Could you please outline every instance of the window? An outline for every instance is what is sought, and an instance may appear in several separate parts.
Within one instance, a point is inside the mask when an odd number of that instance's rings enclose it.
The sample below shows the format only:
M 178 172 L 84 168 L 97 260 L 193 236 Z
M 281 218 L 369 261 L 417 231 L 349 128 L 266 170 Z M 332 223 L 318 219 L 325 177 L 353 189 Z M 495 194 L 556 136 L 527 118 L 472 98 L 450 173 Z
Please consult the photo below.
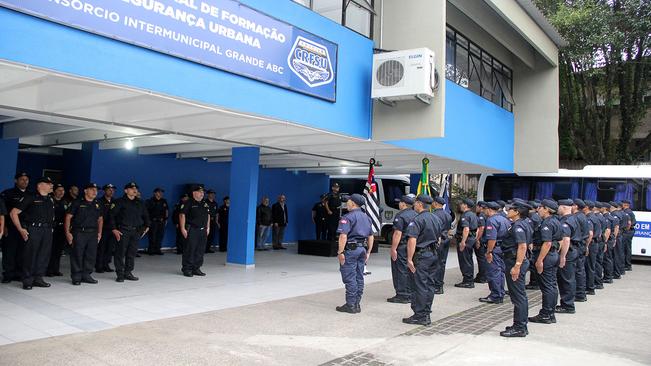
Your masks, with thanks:
M 392 179 L 386 179 L 382 178 L 382 184 L 383 192 L 386 205 L 395 209 L 399 209 L 399 206 L 398 206 L 400 198 L 407 193 L 407 188 L 408 184 L 404 181 Z
M 449 26 L 446 29 L 446 78 L 465 88 L 470 90 L 477 94 L 507 110 L 512 111 L 514 103 L 512 91 L 512 71 L 485 51 Z
M 293 0 L 293 1 L 311 9 L 315 12 L 320 14 L 334 21 L 347 27 L 352 30 L 369 38 L 373 38 L 373 25 L 375 13 L 374 8 L 374 0 Z

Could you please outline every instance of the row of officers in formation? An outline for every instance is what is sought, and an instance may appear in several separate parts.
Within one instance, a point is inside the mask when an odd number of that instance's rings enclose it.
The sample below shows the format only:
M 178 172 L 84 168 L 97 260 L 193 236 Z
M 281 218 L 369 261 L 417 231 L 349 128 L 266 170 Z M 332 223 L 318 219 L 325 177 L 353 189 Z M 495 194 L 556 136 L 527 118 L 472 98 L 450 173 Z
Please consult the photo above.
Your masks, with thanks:
M 96 284 L 97 280 L 92 277 L 92 273 L 116 272 L 118 282 L 139 280 L 133 273 L 140 239 L 147 235 L 149 243 L 147 250 L 148 255 L 162 255 L 161 246 L 170 214 L 170 208 L 160 187 L 155 189 L 151 198 L 142 201 L 138 185 L 134 182 L 126 183 L 123 197 L 114 198 L 116 187 L 110 183 L 102 187 L 104 194 L 98 199 L 99 187 L 93 183 L 86 184 L 81 193 L 76 186 L 71 186 L 67 193 L 62 185 L 53 183 L 49 177 L 37 179 L 35 192 L 28 191 L 29 177 L 25 172 L 15 175 L 15 186 L 0 193 L 0 230 L 2 241 L 2 284 L 21 280 L 24 289 L 51 286 L 43 277 L 61 276 L 60 261 L 64 250 L 69 253 L 72 284 L 77 285 L 84 283 Z M 205 192 L 201 184 L 190 185 L 189 194 L 184 194 L 172 211 L 172 220 L 176 229 L 176 252 L 182 255 L 181 273 L 188 277 L 205 275 L 202 269 L 204 253 L 213 253 L 212 248 L 217 231 L 219 235 L 219 251 L 227 251 L 228 232 L 229 196 L 224 197 L 221 207 L 216 203 L 214 190 Z M 273 249 L 286 249 L 282 244 L 288 216 L 284 195 L 280 195 L 277 202 L 270 207 L 268 198 L 264 197 L 257 209 L 257 250 L 265 250 L 268 233 L 273 232 Z M 109 266 L 114 261 L 115 271 Z
M 517 198 L 507 202 L 480 202 L 464 199 L 459 204 L 460 217 L 454 235 L 463 281 L 454 285 L 459 288 L 474 288 L 475 283 L 487 283 L 491 294 L 478 300 L 483 303 L 501 304 L 508 293 L 514 306 L 513 324 L 499 334 L 505 337 L 525 337 L 528 333 L 527 322 L 549 324 L 557 323 L 555 313 L 575 314 L 575 302 L 582 302 L 615 279 L 619 279 L 631 268 L 631 248 L 636 220 L 628 200 L 617 202 L 598 202 L 575 199 L 525 201 Z M 413 315 L 402 320 L 408 324 L 429 325 L 434 294 L 443 294 L 443 283 L 452 223 L 451 215 L 444 209 L 445 201 L 439 197 L 404 195 L 399 203 L 401 211 L 395 216 L 391 250 L 391 259 L 393 282 L 396 294 L 386 301 L 393 303 L 410 303 Z M 355 194 L 344 198 L 349 212 L 340 219 L 338 225 L 340 270 L 346 291 L 346 303 L 336 308 L 339 312 L 359 313 L 364 284 L 363 269 L 373 247 L 373 237 L 370 219 L 360 208 L 366 203 L 363 196 Z M 537 315 L 529 318 L 527 289 L 542 291 L 542 307 Z M 478 274 L 474 276 L 473 252 L 478 262 Z M 530 273 L 530 283 L 525 285 L 526 272 Z

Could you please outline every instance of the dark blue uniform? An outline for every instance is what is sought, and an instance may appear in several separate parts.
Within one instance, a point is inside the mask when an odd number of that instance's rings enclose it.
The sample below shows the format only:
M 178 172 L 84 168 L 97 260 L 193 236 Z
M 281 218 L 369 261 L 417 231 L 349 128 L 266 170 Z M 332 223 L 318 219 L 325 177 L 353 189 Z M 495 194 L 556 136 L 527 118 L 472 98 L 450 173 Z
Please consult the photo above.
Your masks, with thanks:
M 391 268 L 394 288 L 396 292 L 396 296 L 402 299 L 411 299 L 412 291 L 413 274 L 409 270 L 407 266 L 407 239 L 406 230 L 409 224 L 416 217 L 417 213 L 411 208 L 408 208 L 401 211 L 395 216 L 393 224 L 393 229 L 402 232 L 400 242 L 397 248 L 397 261 L 391 261 Z
M 625 258 L 625 270 L 632 270 L 632 241 L 634 236 L 635 230 L 636 220 L 634 212 L 630 208 L 622 210 L 627 214 L 629 218 L 630 224 L 630 230 L 624 230 L 623 237 L 624 242 Z
M 440 235 L 440 243 L 437 249 L 437 257 L 438 257 L 440 266 L 437 268 L 437 272 L 435 278 L 435 288 L 441 292 L 443 291 L 445 271 L 449 250 L 450 240 L 448 237 L 448 233 L 451 228 L 452 222 L 452 218 L 450 214 L 441 208 L 431 212 L 440 219 L 442 224 L 442 229 Z
M 605 236 L 606 230 L 610 229 L 610 222 L 601 212 L 595 213 L 595 214 L 600 224 L 601 230 L 597 238 L 597 246 L 595 266 L 595 288 L 599 289 L 603 289 L 604 269 L 604 260 L 606 241 Z M 595 237 L 597 234 L 595 231 Z
M 563 233 L 563 238 L 570 237 L 570 246 L 565 258 L 565 266 L 558 271 L 558 284 L 560 295 L 560 307 L 567 310 L 574 311 L 575 308 L 574 303 L 576 292 L 576 269 L 578 256 L 583 254 L 580 250 L 581 244 L 583 240 L 583 236 L 580 225 L 575 215 L 567 215 L 561 217 L 561 226 Z
M 478 219 L 478 232 L 481 228 L 482 233 L 480 237 L 477 237 L 477 242 L 475 246 L 474 251 L 477 260 L 478 266 L 478 272 L 475 278 L 475 282 L 484 283 L 487 281 L 487 270 L 489 265 L 487 261 L 485 256 L 486 252 L 486 248 L 487 242 L 485 238 L 484 232 L 486 221 L 486 217 L 482 214 L 477 215 Z
M 17 203 L 16 208 L 22 211 L 21 214 L 20 224 L 29 232 L 28 239 L 24 245 L 23 259 L 22 266 L 23 275 L 22 279 L 24 287 L 31 287 L 33 283 L 34 285 L 44 284 L 43 277 L 46 273 L 51 251 L 53 230 L 55 215 L 55 207 L 53 198 L 49 195 L 43 196 L 37 193 L 32 195 L 26 195 Z
M 587 249 L 588 255 L 585 260 L 586 288 L 586 294 L 594 294 L 595 288 L 596 288 L 595 281 L 596 264 L 597 260 L 597 254 L 602 231 L 601 221 L 594 212 L 590 212 L 587 216 L 593 235 L 592 240 Z
M 169 213 L 168 203 L 165 198 L 158 199 L 154 196 L 149 199 L 145 202 L 150 220 L 151 224 L 148 233 L 149 246 L 147 251 L 150 256 L 155 254 L 162 255 L 161 246 L 164 236 L 165 228 Z
M 502 253 L 504 260 L 507 287 L 509 291 L 511 301 L 514 305 L 513 326 L 516 330 L 526 330 L 528 317 L 528 300 L 525 288 L 525 277 L 529 267 L 529 262 L 525 255 L 521 264 L 519 275 L 516 281 L 513 281 L 510 272 L 512 268 L 516 265 L 516 261 L 518 248 L 522 245 L 526 247 L 532 240 L 533 230 L 532 225 L 525 219 L 519 219 L 510 226 L 507 236 L 504 239 L 501 246 Z
M 542 294 L 542 307 L 538 316 L 548 319 L 553 318 L 556 304 L 558 300 L 557 279 L 557 275 L 559 263 L 559 253 L 560 245 L 563 235 L 561 224 L 555 216 L 549 216 L 542 222 L 538 231 L 534 233 L 534 248 L 538 248 L 539 255 L 543 243 L 550 242 L 551 247 L 546 255 L 542 260 L 543 264 L 543 271 L 539 275 L 539 284 Z
M 463 279 L 463 283 L 473 284 L 474 274 L 473 252 L 476 241 L 477 229 L 479 225 L 479 221 L 475 213 L 470 210 L 466 210 L 461 216 L 457 225 L 457 230 L 456 235 L 458 260 Z M 465 249 L 461 252 L 459 245 L 462 239 L 463 231 L 465 228 L 469 228 L 469 233 L 465 243 Z
M 530 255 L 530 262 L 529 271 L 530 275 L 529 284 L 525 287 L 528 289 L 539 289 L 539 276 L 534 265 L 537 259 L 540 252 L 540 244 L 538 245 L 533 245 Z M 533 237 L 538 237 L 539 237 L 540 233 L 539 231 L 542 220 L 538 213 L 532 212 L 526 220 L 531 227 L 533 231 Z M 527 244 L 533 244 L 533 239 L 532 237 L 532 242 Z
M 68 208 L 67 203 L 63 199 L 59 200 L 54 199 L 55 207 L 55 220 L 53 234 L 53 241 L 52 248 L 47 271 L 47 277 L 61 276 L 60 265 L 61 257 L 63 252 L 66 247 L 66 241 L 64 229 L 64 225 L 65 213 Z
M 3 282 L 9 282 L 12 280 L 20 280 L 22 277 L 22 271 L 23 253 L 25 246 L 25 242 L 16 228 L 7 214 L 6 223 L 8 236 L 2 240 L 2 255 Z M 4 201 L 6 208 L 8 214 L 12 209 L 16 207 L 23 198 L 32 194 L 30 191 L 23 191 L 16 187 L 3 191 L 0 196 Z M 21 222 L 23 215 L 21 214 Z
M 95 283 L 95 281 L 91 278 L 91 274 L 95 266 L 97 253 L 98 241 L 98 232 L 99 228 L 98 221 L 103 212 L 103 208 L 97 200 L 88 201 L 84 198 L 72 201 L 66 214 L 71 215 L 70 230 L 73 236 L 73 240 L 70 259 L 71 267 L 71 278 L 73 283 L 81 281 Z
M 578 222 L 581 229 L 582 237 L 578 244 L 578 248 L 577 260 L 575 269 L 576 289 L 576 298 L 581 300 L 586 299 L 586 275 L 585 266 L 586 258 L 585 254 L 587 241 L 589 237 L 589 232 L 593 230 L 593 226 L 592 223 L 582 211 L 579 211 L 574 214 Z
M 116 246 L 116 239 L 112 232 L 109 224 L 110 218 L 110 209 L 114 199 L 109 200 L 106 195 L 98 200 L 102 209 L 103 224 L 104 223 L 102 236 L 98 245 L 95 267 L 95 271 L 98 273 L 109 272 L 113 271 L 109 265 L 114 254 Z
M 507 218 L 497 213 L 488 218 L 486 223 L 484 236 L 487 242 L 494 239 L 496 243 L 492 253 L 492 263 L 489 263 L 487 276 L 489 288 L 491 292 L 487 299 L 497 302 L 501 302 L 505 294 L 504 290 L 505 272 L 504 274 L 505 266 L 503 259 L 501 246 L 502 242 L 506 237 L 511 224 Z
M 625 259 L 626 255 L 624 246 L 626 241 L 625 237 L 625 233 L 630 221 L 628 214 L 621 210 L 618 210 L 613 212 L 619 219 L 620 223 L 619 228 L 619 234 L 616 240 L 616 244 L 614 252 L 614 278 L 618 278 L 625 274 Z
M 185 245 L 182 256 L 182 273 L 186 276 L 198 275 L 200 276 L 204 275 L 200 269 L 203 264 L 206 244 L 208 237 L 210 210 L 207 201 L 197 201 L 191 197 L 187 202 L 181 205 L 179 213 L 185 215 L 185 227 L 187 234 Z
M 118 280 L 120 282 L 131 277 L 136 278 L 132 275 L 135 265 L 135 259 L 138 247 L 138 243 L 146 227 L 149 227 L 150 223 L 148 213 L 144 202 L 136 197 L 130 199 L 125 195 L 112 203 L 109 214 L 109 226 L 111 230 L 119 230 L 122 234 L 120 239 L 116 244 L 114 258 L 115 268 Z
M 366 245 L 367 238 L 373 234 L 372 225 L 370 218 L 361 209 L 357 208 L 349 212 L 340 219 L 338 224 L 337 233 L 347 235 L 347 249 L 344 251 L 345 263 L 339 267 L 346 290 L 346 302 L 349 307 L 358 307 L 362 298 L 364 286 L 364 278 L 363 274 L 367 256 Z
M 433 213 L 427 211 L 423 211 L 417 215 L 414 219 L 408 226 L 406 231 L 407 237 L 416 239 L 416 249 L 413 259 L 416 270 L 414 274 L 414 282 L 411 306 L 414 313 L 413 318 L 416 319 L 429 321 L 434 294 L 435 286 L 435 276 L 438 272 L 438 268 L 441 264 L 437 256 L 437 252 L 436 248 L 442 235 L 445 225 L 440 218 Z
M 607 249 L 604 255 L 603 263 L 604 271 L 604 282 L 611 283 L 615 277 L 614 270 L 614 253 L 616 244 L 616 240 L 615 232 L 620 226 L 620 222 L 619 218 L 611 213 L 607 213 L 605 216 L 609 223 L 611 231 L 607 245 Z

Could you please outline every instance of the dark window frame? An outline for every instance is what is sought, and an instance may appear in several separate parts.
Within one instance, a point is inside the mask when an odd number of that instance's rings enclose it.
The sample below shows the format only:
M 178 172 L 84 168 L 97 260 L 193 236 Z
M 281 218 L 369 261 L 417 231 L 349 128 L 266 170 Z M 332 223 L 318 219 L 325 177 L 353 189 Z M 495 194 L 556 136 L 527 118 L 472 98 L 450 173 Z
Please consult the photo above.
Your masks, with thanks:
M 342 12 L 340 21 L 338 23 L 354 32 L 372 40 L 374 36 L 374 24 L 376 15 L 374 11 L 370 11 L 375 8 L 375 0 L 370 0 L 370 4 L 369 4 L 364 0 L 342 0 Z M 370 17 L 369 20 L 369 34 L 364 34 L 356 30 L 346 26 L 347 8 L 352 3 L 357 6 L 361 9 L 367 11 Z M 320 14 L 314 10 L 314 0 L 308 0 L 308 5 L 303 4 L 295 0 L 291 0 L 300 5 L 308 8 L 318 14 Z M 361 2 L 365 3 L 365 5 L 359 3 Z M 370 9 L 367 7 L 370 5 Z
M 469 85 L 463 88 L 470 90 L 506 110 L 513 112 L 514 101 L 513 98 L 513 89 L 512 70 L 467 37 L 448 24 L 446 24 L 446 62 L 448 59 L 448 40 L 452 46 L 452 58 L 454 63 L 452 72 L 446 71 L 446 78 L 460 85 L 461 80 L 457 74 L 466 71 Z M 461 48 L 466 51 L 467 58 L 466 63 L 468 70 L 459 70 L 457 66 L 457 48 Z M 475 67 L 479 72 L 479 93 L 476 93 L 470 86 L 471 70 Z M 484 64 L 489 67 L 491 71 L 485 70 Z M 495 102 L 499 94 L 500 103 Z M 502 80 L 508 84 L 505 89 Z M 475 57 L 480 65 L 475 65 Z M 487 79 L 487 73 L 490 73 L 490 80 Z

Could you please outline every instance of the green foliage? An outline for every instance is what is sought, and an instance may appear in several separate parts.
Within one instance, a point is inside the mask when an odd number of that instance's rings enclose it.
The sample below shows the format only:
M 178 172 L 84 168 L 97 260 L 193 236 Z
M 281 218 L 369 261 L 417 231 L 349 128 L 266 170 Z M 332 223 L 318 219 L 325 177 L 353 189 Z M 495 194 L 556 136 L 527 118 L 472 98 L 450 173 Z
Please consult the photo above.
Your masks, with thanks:
M 450 195 L 453 200 L 460 200 L 464 198 L 468 198 L 474 200 L 475 200 L 477 196 L 477 192 L 475 189 L 469 188 L 468 190 L 464 190 L 462 187 L 455 183 L 453 185 L 452 183 Z

